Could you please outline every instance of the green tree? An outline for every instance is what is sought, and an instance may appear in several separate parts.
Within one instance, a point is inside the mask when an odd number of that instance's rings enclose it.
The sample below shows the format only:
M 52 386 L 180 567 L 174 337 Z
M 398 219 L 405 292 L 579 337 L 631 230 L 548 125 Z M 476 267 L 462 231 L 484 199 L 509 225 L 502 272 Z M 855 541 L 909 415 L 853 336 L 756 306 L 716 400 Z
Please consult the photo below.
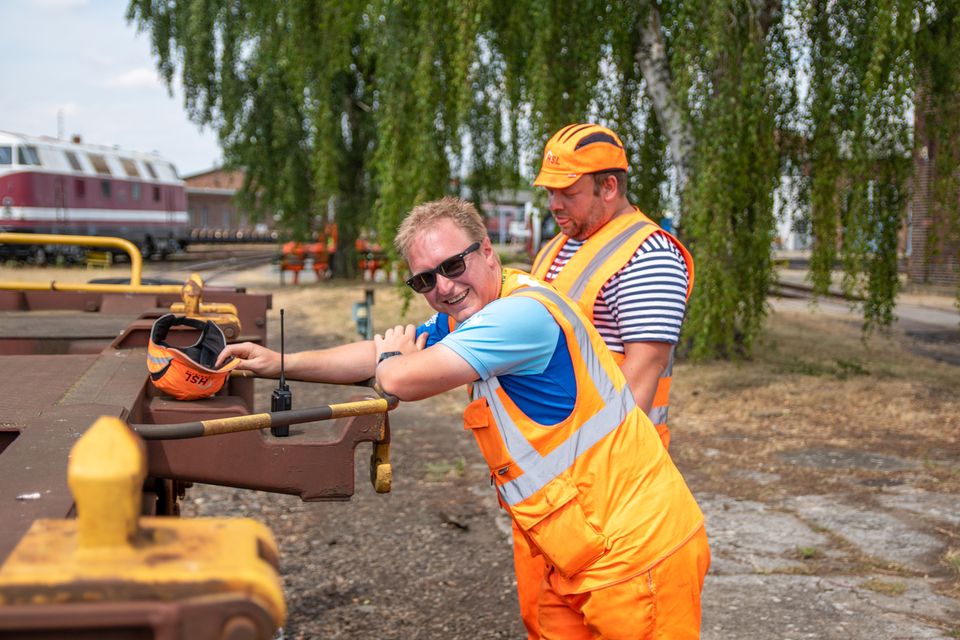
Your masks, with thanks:
M 834 263 L 842 264 L 846 289 L 862 294 L 865 329 L 890 325 L 897 288 L 896 241 L 906 206 L 914 140 L 911 107 L 918 90 L 926 96 L 941 145 L 937 205 L 953 212 L 942 234 L 957 238 L 957 89 L 960 69 L 954 46 L 960 22 L 953 0 L 670 0 L 630 2 L 622 0 L 407 1 L 397 0 L 131 0 L 128 16 L 151 35 L 159 67 L 169 83 L 179 68 L 191 116 L 219 132 L 227 162 L 248 169 L 248 193 L 258 193 L 263 207 L 281 211 L 283 225 L 302 236 L 333 200 L 345 245 L 351 246 L 358 226 L 375 226 L 388 243 L 401 216 L 416 202 L 452 191 L 454 180 L 466 175 L 472 193 L 519 185 L 518 162 L 525 158 L 524 175 L 535 171 L 544 141 L 559 127 L 572 121 L 599 120 L 621 132 L 633 164 L 631 195 L 654 217 L 672 203 L 664 196 L 672 186 L 682 235 L 697 260 L 696 287 L 684 335 L 697 357 L 748 355 L 766 314 L 765 298 L 773 273 L 770 250 L 776 224 L 775 195 L 784 175 L 793 177 L 815 241 L 811 268 L 815 290 L 825 293 Z

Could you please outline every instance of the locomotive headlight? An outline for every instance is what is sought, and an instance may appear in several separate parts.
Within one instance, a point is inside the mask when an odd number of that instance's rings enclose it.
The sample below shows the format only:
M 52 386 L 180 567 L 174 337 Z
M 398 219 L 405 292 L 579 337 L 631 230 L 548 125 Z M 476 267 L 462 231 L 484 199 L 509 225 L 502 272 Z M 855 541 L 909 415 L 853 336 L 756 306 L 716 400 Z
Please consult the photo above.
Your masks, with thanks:
M 7 196 L 2 199 L 3 213 L 3 218 L 12 218 L 13 213 L 11 208 L 14 202 L 12 197 Z

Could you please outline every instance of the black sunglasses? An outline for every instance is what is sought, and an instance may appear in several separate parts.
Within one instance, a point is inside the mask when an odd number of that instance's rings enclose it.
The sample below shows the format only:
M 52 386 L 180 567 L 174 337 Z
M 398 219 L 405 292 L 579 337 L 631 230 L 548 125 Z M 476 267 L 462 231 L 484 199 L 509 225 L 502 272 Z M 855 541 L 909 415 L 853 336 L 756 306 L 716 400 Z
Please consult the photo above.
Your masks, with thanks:
M 440 274 L 447 278 L 454 278 L 463 274 L 466 268 L 465 257 L 472 252 L 477 251 L 482 243 L 474 241 L 466 250 L 443 261 L 435 268 L 415 274 L 406 280 L 406 284 L 416 292 L 422 294 L 431 291 L 436 285 L 436 273 Z

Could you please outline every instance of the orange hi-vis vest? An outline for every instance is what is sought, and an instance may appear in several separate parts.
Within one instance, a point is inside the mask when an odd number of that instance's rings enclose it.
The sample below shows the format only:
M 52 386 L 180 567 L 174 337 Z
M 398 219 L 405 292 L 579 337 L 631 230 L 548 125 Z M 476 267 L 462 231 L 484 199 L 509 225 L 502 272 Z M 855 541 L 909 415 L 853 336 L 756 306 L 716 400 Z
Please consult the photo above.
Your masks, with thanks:
M 534 548 L 543 554 L 550 568 L 549 577 L 558 593 L 582 593 L 631 578 L 657 564 L 694 535 L 704 523 L 702 513 L 646 415 L 636 406 L 627 382 L 599 334 L 575 304 L 547 285 L 513 269 L 505 269 L 502 295 L 528 296 L 542 303 L 561 328 L 573 364 L 577 390 L 573 413 L 556 425 L 542 425 L 525 415 L 494 378 L 472 383 L 473 400 L 464 412 L 465 428 L 472 431 L 487 463 L 500 500 Z
M 629 262 L 643 242 L 654 232 L 662 232 L 676 245 L 685 261 L 688 273 L 687 299 L 694 284 L 694 264 L 691 254 L 677 239 L 662 229 L 639 210 L 635 208 L 633 212 L 615 217 L 593 235 L 589 237 L 550 283 L 578 303 L 592 324 L 595 303 L 603 286 Z M 669 364 L 660 376 L 649 416 L 661 434 L 668 433 L 666 426 L 669 409 L 669 395 L 672 376 L 673 354 L 672 349 Z M 536 256 L 531 272 L 536 278 L 545 279 L 550 268 L 563 246 L 569 238 L 562 232 L 545 245 Z M 623 354 L 613 353 L 618 362 L 623 362 Z

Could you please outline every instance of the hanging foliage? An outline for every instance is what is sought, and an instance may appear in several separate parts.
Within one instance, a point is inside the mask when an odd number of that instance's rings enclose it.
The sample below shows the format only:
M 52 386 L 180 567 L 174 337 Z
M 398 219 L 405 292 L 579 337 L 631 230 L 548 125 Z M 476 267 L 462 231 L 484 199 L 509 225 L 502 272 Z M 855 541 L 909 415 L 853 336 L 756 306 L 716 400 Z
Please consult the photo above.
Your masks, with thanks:
M 811 215 L 815 239 L 811 268 L 816 292 L 825 293 L 830 285 L 833 266 L 838 259 L 843 269 L 842 287 L 847 294 L 863 296 L 865 329 L 891 324 L 895 297 L 898 290 L 897 263 L 898 234 L 905 210 L 909 175 L 913 124 L 908 115 L 915 85 L 910 46 L 916 3 L 906 0 L 829 2 L 813 0 L 805 8 L 813 65 L 809 134 L 812 151 L 809 164 L 812 184 Z
M 960 72 L 956 54 L 956 43 L 960 37 L 960 6 L 955 3 L 926 3 L 918 14 L 916 37 L 918 88 L 917 108 L 925 126 L 924 137 L 916 141 L 917 153 L 931 163 L 929 206 L 933 213 L 927 239 L 925 260 L 928 266 L 939 262 L 960 265 L 960 207 L 957 202 L 960 191 L 960 90 Z M 960 287 L 956 304 L 960 308 Z
M 620 132 L 632 163 L 630 196 L 653 217 L 674 209 L 682 236 L 696 258 L 697 283 L 684 334 L 691 352 L 699 357 L 748 355 L 764 320 L 767 289 L 772 278 L 771 246 L 776 230 L 775 196 L 789 176 L 795 189 L 790 206 L 804 211 L 813 239 L 811 275 L 816 291 L 827 292 L 835 266 L 842 268 L 844 289 L 862 296 L 866 329 L 890 325 L 897 291 L 897 244 L 909 194 L 913 132 L 912 105 L 919 90 L 926 96 L 937 141 L 936 203 L 944 212 L 943 238 L 958 237 L 958 60 L 953 49 L 960 21 L 955 3 L 939 0 L 738 0 L 719 3 L 706 0 L 514 0 L 441 0 L 429 3 L 394 0 L 131 0 L 128 16 L 151 35 L 159 69 L 170 84 L 179 71 L 191 117 L 218 131 L 227 163 L 247 170 L 249 197 L 299 237 L 308 234 L 332 206 L 347 248 L 360 228 L 376 229 L 387 246 L 401 217 L 415 203 L 466 187 L 476 200 L 495 189 L 523 187 L 536 170 L 544 141 L 558 128 L 573 121 L 600 121 Z

